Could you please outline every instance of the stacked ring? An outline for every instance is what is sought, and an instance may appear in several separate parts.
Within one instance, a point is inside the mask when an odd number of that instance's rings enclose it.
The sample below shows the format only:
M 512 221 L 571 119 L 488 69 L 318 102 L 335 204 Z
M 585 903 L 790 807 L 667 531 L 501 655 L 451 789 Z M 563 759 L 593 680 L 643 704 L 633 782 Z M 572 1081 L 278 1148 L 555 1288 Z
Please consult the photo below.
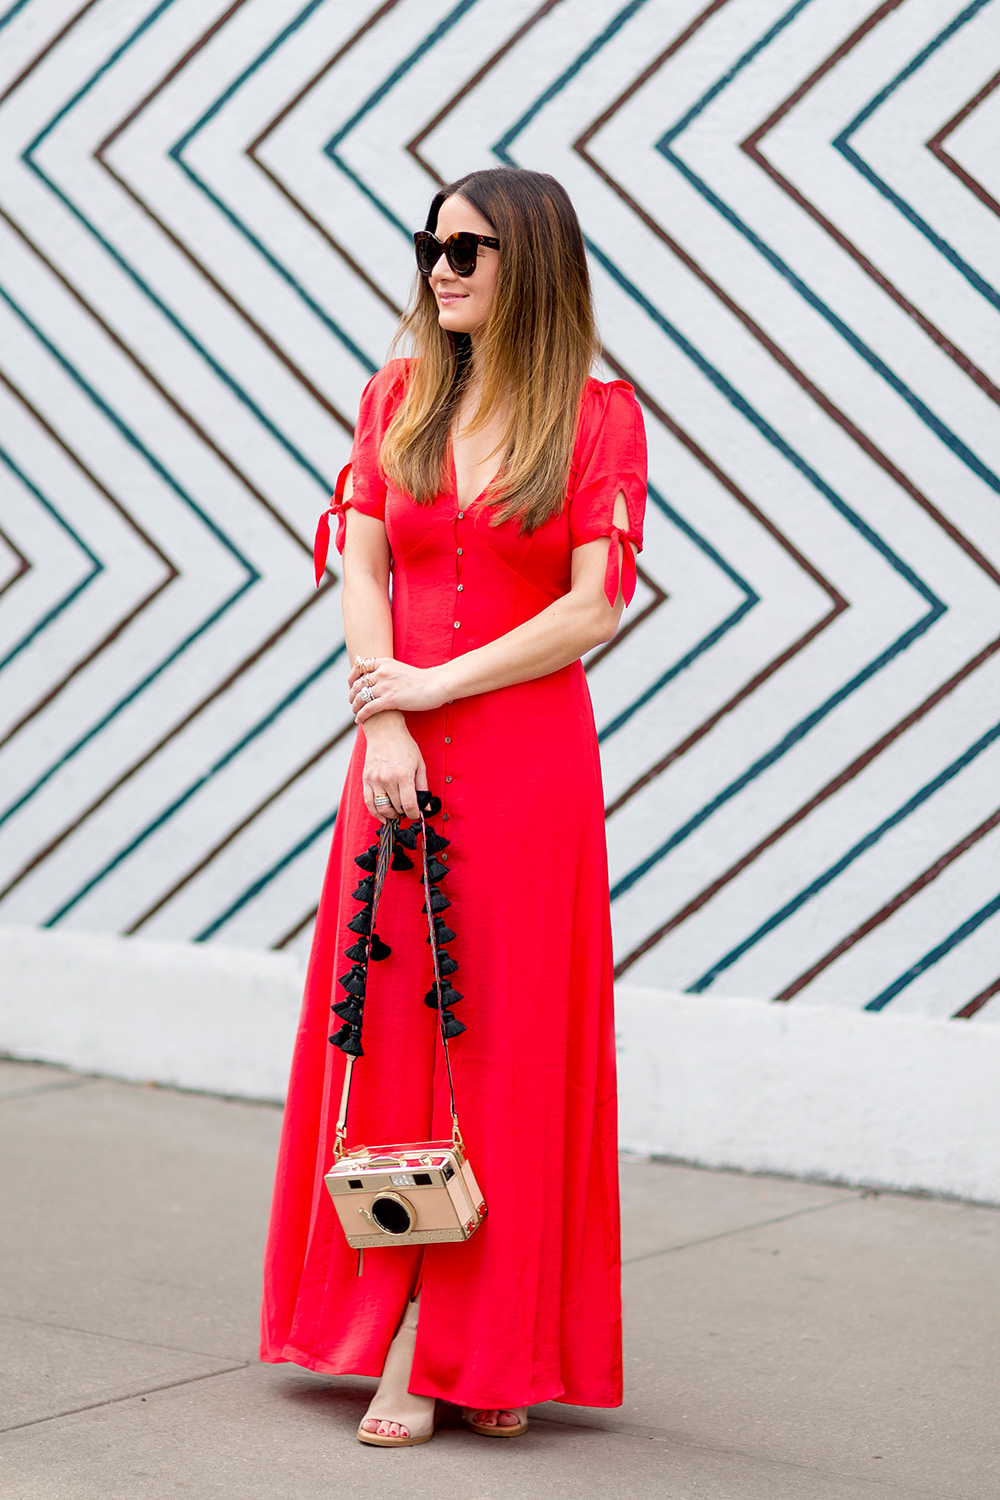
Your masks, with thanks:
M 369 703 L 375 700 L 375 695 L 370 686 L 366 686 L 362 688 L 360 696 L 363 702 Z
M 384 796 L 375 796 L 373 800 L 375 806 L 391 804 L 391 798 L 383 795 Z

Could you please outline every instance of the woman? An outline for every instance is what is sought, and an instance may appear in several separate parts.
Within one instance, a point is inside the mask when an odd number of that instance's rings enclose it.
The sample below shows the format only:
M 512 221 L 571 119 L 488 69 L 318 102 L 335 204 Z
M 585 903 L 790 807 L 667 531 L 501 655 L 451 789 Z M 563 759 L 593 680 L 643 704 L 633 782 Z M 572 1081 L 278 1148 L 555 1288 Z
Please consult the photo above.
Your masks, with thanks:
M 468 175 L 437 193 L 417 244 L 418 292 L 399 333 L 410 338 L 416 357 L 392 360 L 365 387 L 350 461 L 331 506 L 343 559 L 343 601 L 352 706 L 361 729 L 349 768 L 316 926 L 286 1110 L 266 1257 L 261 1358 L 328 1372 L 383 1376 L 357 1436 L 380 1446 L 412 1445 L 432 1436 L 437 1398 L 458 1403 L 473 1431 L 504 1437 L 525 1431 L 527 1406 L 546 1400 L 610 1407 L 622 1403 L 615 1078 L 609 905 L 598 743 L 580 656 L 611 637 L 633 589 L 646 488 L 643 422 L 630 385 L 589 377 L 597 346 L 582 233 L 566 193 L 551 176 L 505 167 Z M 447 889 L 466 1032 L 450 1044 L 458 1111 L 470 1159 L 489 1206 L 488 1219 L 467 1242 L 380 1250 L 367 1256 L 360 1277 L 325 1190 L 345 1058 L 327 1039 L 358 877 L 352 857 L 372 841 L 374 822 L 418 815 L 416 791 L 430 788 L 444 803 L 437 827 L 449 839 Z M 353 1143 L 440 1139 L 451 1133 L 437 1019 L 420 1001 L 433 976 L 415 877 L 389 876 L 378 913 L 393 955 L 371 969 L 365 1009 L 364 1053 L 355 1070 L 347 1137 Z

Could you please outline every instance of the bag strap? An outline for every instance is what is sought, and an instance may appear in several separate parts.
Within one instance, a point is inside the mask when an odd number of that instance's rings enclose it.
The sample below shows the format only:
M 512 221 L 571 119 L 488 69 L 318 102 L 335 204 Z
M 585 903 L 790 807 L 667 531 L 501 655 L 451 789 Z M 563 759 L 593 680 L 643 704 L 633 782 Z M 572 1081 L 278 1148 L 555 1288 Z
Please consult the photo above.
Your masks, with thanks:
M 446 1027 L 447 1018 L 443 996 L 444 988 L 440 970 L 440 955 L 432 901 L 433 895 L 429 870 L 428 829 L 424 809 L 420 808 L 419 814 L 422 866 L 421 871 L 427 917 L 440 1031 L 445 1059 L 449 1090 L 453 1145 L 464 1151 L 464 1143 L 459 1126 Z M 371 907 L 369 942 L 374 935 L 377 908 L 395 844 L 396 822 L 390 820 L 379 828 Z M 337 1123 L 335 1128 L 334 1161 L 340 1161 L 346 1149 L 346 1122 L 356 1055 L 348 1052 Z M 360 1040 L 360 1024 L 355 1035 Z

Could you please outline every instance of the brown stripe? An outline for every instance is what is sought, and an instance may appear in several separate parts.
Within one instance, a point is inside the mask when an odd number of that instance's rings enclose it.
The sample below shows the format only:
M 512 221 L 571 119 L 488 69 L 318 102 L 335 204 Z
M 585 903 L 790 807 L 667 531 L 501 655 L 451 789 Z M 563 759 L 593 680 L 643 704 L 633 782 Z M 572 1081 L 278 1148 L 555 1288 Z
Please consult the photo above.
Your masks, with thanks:
M 741 144 L 742 148 L 800 207 L 804 209 L 895 303 L 993 400 L 1000 403 L 1000 388 L 934 324 L 828 219 L 790 182 L 770 163 L 759 149 L 760 141 L 799 101 L 881 21 L 901 4 L 903 0 L 883 0 L 876 10 L 852 32 L 844 42 L 755 130 Z
M 561 0 L 545 0 L 478 69 L 431 119 L 406 145 L 406 149 L 439 187 L 444 186 L 445 181 L 421 154 L 419 148 L 426 139 L 458 104 L 461 100 L 469 94 L 515 45 L 561 2 Z
M 326 227 L 288 188 L 284 182 L 258 155 L 259 149 L 276 128 L 366 32 L 395 7 L 400 0 L 385 0 L 307 82 L 265 127 L 245 149 L 245 153 L 269 179 L 288 201 L 349 267 L 352 271 L 395 316 L 401 316 L 402 310 L 339 240 L 335 239 Z
M 973 178 L 960 163 L 943 148 L 943 142 L 1000 84 L 1000 71 L 998 71 L 961 110 L 946 123 L 926 144 L 929 150 L 972 191 L 975 196 L 1000 217 L 1000 204 L 977 179 Z
M 28 398 L 0 368 L 0 382 L 22 405 L 36 422 L 111 506 L 128 526 L 154 554 L 164 567 L 165 577 L 148 593 L 81 659 L 63 677 L 52 683 L 30 709 L 0 733 L 0 749 L 12 740 L 30 721 L 59 695 L 73 678 L 93 661 L 179 576 L 179 571 L 170 559 L 93 472 L 85 464 Z
M 863 923 L 839 942 L 826 954 L 773 998 L 777 1001 L 788 1001 L 806 987 L 832 963 L 880 925 L 941 874 L 952 863 L 1000 823 L 1000 809 L 998 809 L 896 894 Z
M 0 527 L 0 538 L 19 561 L 17 568 L 0 588 L 0 597 L 22 577 L 32 566 L 28 559 L 4 529 Z M 0 378 L 4 384 L 8 383 L 0 370 Z
M 259 816 L 293 785 L 301 777 L 342 741 L 356 726 L 352 718 L 278 786 L 265 797 L 189 870 L 123 931 L 124 935 L 133 935 L 176 896 L 191 880 L 199 874 Z
M 613 638 L 589 657 L 585 664 L 585 672 L 589 673 L 634 630 L 652 616 L 668 597 L 667 593 L 658 585 L 646 571 L 637 564 L 636 568 L 637 576 L 654 594 L 653 599 L 640 611 L 628 619 L 627 623 L 618 630 Z
M 847 766 L 805 803 L 682 908 L 646 938 L 616 966 L 616 976 L 622 974 L 664 937 L 698 911 L 726 885 L 751 864 L 764 852 L 856 775 L 957 687 L 962 681 L 1000 649 L 1000 637 L 985 647 L 956 673 L 942 684 L 908 715 Z
M 953 1015 L 952 1019 L 959 1019 L 970 1018 L 974 1015 L 995 995 L 1000 992 L 1000 976 Z
M 612 103 L 583 133 L 574 144 L 574 148 L 589 161 L 586 150 L 591 139 L 664 64 L 681 49 L 712 16 L 727 4 L 730 0 L 712 0 L 667 47 L 652 60 L 622 94 L 618 95 Z
M 314 921 L 318 913 L 318 904 L 305 914 L 302 919 L 298 922 L 271 946 L 273 950 L 280 950 L 289 946 L 310 923 Z
M 82 6 L 50 39 L 0 95 L 0 106 L 11 96 L 69 32 L 96 4 L 98 0 L 87 0 Z

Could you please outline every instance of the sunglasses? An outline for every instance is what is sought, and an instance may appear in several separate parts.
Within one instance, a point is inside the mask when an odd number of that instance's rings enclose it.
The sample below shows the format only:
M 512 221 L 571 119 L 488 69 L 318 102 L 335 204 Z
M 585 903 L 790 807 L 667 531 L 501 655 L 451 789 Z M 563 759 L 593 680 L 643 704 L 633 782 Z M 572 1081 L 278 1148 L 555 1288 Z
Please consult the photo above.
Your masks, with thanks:
M 492 237 L 465 232 L 457 232 L 441 242 L 430 231 L 416 231 L 413 236 L 418 270 L 421 275 L 429 276 L 443 253 L 454 274 L 460 277 L 470 276 L 476 269 L 479 245 L 498 250 L 499 240 Z

